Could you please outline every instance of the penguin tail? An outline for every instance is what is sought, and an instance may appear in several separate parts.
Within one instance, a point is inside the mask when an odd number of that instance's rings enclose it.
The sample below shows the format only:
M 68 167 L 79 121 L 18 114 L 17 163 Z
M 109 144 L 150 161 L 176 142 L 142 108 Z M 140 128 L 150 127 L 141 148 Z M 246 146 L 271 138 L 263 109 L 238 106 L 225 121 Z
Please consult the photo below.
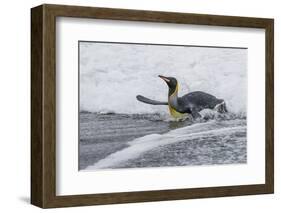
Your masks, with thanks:
M 155 105 L 168 105 L 168 102 L 164 102 L 153 100 L 150 99 L 140 95 L 137 95 L 136 98 L 138 101 L 148 104 Z

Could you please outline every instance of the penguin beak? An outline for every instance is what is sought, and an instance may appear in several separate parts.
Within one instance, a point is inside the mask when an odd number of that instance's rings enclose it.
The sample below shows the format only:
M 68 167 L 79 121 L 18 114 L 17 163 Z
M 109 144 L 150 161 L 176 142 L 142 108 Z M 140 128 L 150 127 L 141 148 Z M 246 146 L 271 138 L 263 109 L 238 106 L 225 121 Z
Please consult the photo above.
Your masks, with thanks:
M 157 76 L 160 77 L 162 79 L 167 83 L 171 82 L 170 81 L 167 77 L 161 75 Z

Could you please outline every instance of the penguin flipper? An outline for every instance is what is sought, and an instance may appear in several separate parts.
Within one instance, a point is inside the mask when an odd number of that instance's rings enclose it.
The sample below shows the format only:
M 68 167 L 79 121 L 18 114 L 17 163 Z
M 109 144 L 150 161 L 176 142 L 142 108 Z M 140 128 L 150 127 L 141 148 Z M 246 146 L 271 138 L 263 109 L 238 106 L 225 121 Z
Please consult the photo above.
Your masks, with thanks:
M 193 110 L 192 109 L 191 114 L 194 120 L 195 119 L 196 121 L 196 119 L 201 118 L 201 116 L 199 112 L 195 110 Z
M 143 96 L 139 95 L 137 95 L 136 98 L 138 101 L 148 104 L 155 105 L 168 105 L 168 102 L 163 102 L 152 100 Z

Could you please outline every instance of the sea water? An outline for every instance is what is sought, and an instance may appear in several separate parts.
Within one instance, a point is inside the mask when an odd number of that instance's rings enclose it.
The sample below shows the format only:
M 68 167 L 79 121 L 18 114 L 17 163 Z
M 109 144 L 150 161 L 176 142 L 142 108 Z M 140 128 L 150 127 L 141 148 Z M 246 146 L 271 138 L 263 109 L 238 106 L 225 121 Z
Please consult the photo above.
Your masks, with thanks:
M 80 45 L 80 99 L 79 162 L 79 169 L 84 170 L 109 169 L 116 168 L 135 168 L 173 166 L 189 166 L 246 163 L 247 159 L 247 49 L 218 48 L 144 45 L 120 44 L 83 42 Z M 200 90 L 214 95 L 218 98 L 224 99 L 229 112 L 222 115 L 215 112 L 206 110 L 202 112 L 202 119 L 195 121 L 190 120 L 182 121 L 176 121 L 170 118 L 167 106 L 154 106 L 141 103 L 136 100 L 135 96 L 139 94 L 160 101 L 167 101 L 168 86 L 158 76 L 159 74 L 176 77 L 180 85 L 179 96 L 189 92 Z

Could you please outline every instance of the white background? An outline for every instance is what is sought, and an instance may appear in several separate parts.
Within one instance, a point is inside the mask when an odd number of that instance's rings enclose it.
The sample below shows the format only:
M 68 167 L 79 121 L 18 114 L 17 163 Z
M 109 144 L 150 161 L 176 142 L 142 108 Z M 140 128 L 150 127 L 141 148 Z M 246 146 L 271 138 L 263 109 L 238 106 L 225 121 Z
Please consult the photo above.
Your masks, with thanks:
M 1 44 L 1 76 L 0 80 L 1 96 L 1 141 L 2 145 L 0 154 L 1 160 L 1 176 L 0 187 L 1 191 L 0 195 L 1 203 L 0 210 L 3 212 L 20 210 L 22 212 L 39 212 L 41 210 L 28 204 L 29 200 L 30 178 L 30 77 L 30 7 L 44 3 L 41 1 L 11 1 L 2 2 L 0 11 L 1 19 Z M 276 164 L 275 169 L 275 176 L 276 182 L 274 195 L 266 195 L 235 197 L 162 202 L 117 205 L 50 210 L 51 212 L 55 211 L 62 212 L 66 211 L 73 212 L 121 212 L 123 213 L 135 211 L 133 212 L 155 211 L 168 212 L 174 211 L 181 212 L 202 212 L 206 211 L 213 212 L 248 212 L 259 211 L 277 212 L 280 205 L 281 192 L 280 191 L 281 187 L 278 180 L 280 177 L 280 169 L 279 162 L 281 161 L 279 140 L 280 142 L 280 122 L 281 116 L 280 111 L 276 110 L 275 117 L 276 121 L 275 136 L 275 160 Z M 277 1 L 272 0 L 262 1 L 248 1 L 238 0 L 234 1 L 224 0 L 219 1 L 211 0 L 195 0 L 191 1 L 173 0 L 156 0 L 152 1 L 147 0 L 135 1 L 131 0 L 91 1 L 50 1 L 47 3 L 75 4 L 77 5 L 98 6 L 117 7 L 137 9 L 158 10 L 185 12 L 248 16 L 265 17 L 275 17 L 275 59 L 280 58 L 280 41 L 277 35 L 280 35 L 281 23 L 280 7 Z M 277 59 L 275 63 L 276 105 L 276 109 L 280 108 L 280 96 L 278 92 L 281 88 L 280 75 L 278 71 L 280 67 L 280 63 Z
M 60 18 L 57 22 L 57 97 L 57 150 L 57 195 L 62 195 L 134 191 L 180 188 L 186 188 L 256 184 L 264 183 L 265 172 L 264 167 L 265 158 L 264 153 L 265 122 L 259 122 L 264 121 L 265 103 L 264 93 L 265 83 L 264 67 L 265 35 L 264 30 L 254 29 L 243 29 L 219 27 L 199 27 L 168 24 L 134 23 L 133 25 L 118 21 L 91 21 L 83 19 L 73 22 L 73 18 Z M 170 44 L 196 44 L 214 46 L 248 47 L 247 65 L 248 85 L 248 102 L 247 123 L 247 164 L 192 167 L 166 168 L 157 169 L 117 170 L 86 172 L 78 172 L 77 164 L 78 160 L 78 131 L 77 127 L 78 119 L 78 77 L 77 73 L 78 61 L 78 51 L 68 51 L 77 49 L 77 43 L 78 39 L 86 41 L 95 40 L 104 40 L 109 41 Z M 165 33 L 165 37 L 158 36 Z

